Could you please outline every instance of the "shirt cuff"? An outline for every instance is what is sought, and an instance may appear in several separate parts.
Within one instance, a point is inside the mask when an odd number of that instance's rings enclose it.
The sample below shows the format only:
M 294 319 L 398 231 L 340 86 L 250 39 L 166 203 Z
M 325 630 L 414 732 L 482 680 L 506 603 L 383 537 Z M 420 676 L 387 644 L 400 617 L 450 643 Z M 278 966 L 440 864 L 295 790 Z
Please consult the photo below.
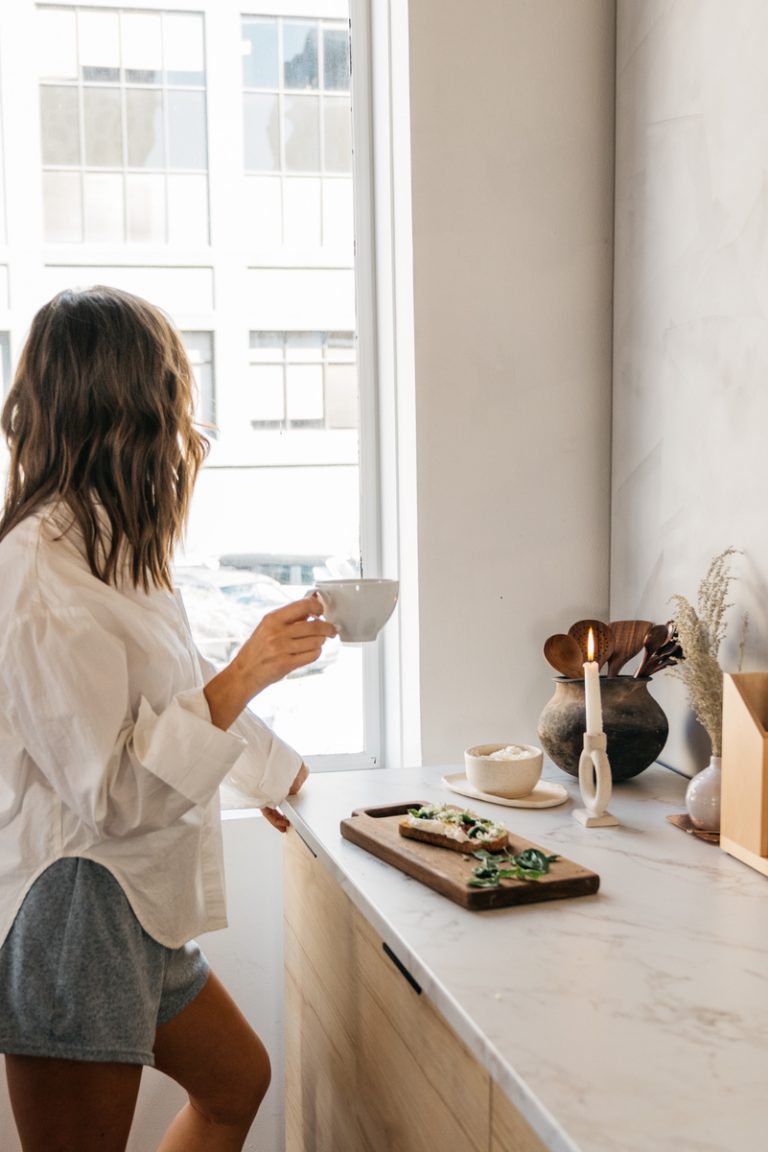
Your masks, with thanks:
M 208 705 L 202 687 L 178 694 L 160 715 L 156 714 L 146 699 L 141 698 L 133 739 L 135 753 L 140 762 L 157 777 L 195 804 L 205 804 L 216 791 L 224 777 L 242 754 L 246 742 L 234 733 L 221 730 L 212 724 Z
M 246 709 L 235 723 L 235 731 L 245 739 L 245 746 L 229 775 L 229 780 L 237 790 L 260 806 L 278 804 L 285 799 L 302 763 L 302 758 L 297 752 L 278 737 L 256 716 Z

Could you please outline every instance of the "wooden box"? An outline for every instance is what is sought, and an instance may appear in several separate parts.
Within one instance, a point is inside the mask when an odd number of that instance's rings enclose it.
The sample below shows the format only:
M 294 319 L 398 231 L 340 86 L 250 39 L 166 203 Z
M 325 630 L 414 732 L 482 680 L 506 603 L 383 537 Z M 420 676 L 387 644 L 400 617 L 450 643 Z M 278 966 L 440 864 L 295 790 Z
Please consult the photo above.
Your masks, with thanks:
M 720 844 L 724 850 L 768 876 L 768 672 L 728 674 L 724 675 L 722 749 L 722 782 Z

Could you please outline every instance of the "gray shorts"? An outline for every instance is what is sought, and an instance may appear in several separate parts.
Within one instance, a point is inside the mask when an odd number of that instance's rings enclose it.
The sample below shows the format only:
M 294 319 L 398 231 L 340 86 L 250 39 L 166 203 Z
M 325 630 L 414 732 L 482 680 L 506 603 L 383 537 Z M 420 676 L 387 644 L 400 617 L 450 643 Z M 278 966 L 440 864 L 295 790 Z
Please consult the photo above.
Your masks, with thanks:
M 0 1052 L 76 1060 L 154 1065 L 155 1029 L 185 1008 L 204 987 L 208 974 L 208 963 L 194 940 L 176 950 L 161 945 L 143 930 L 118 882 L 106 868 L 85 858 L 64 858 L 51 865 L 31 886 L 0 952 Z

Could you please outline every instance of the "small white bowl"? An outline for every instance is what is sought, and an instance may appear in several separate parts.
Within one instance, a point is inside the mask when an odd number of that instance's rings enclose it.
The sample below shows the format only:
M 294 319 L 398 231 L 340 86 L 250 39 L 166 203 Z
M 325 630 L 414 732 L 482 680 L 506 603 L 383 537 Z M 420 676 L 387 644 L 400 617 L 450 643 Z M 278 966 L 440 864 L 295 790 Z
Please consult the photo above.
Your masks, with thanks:
M 540 779 L 543 765 L 543 754 L 541 749 L 532 745 L 495 743 L 475 746 L 467 749 L 464 754 L 466 774 L 469 781 L 479 791 L 509 799 L 516 799 L 530 794 Z M 514 756 L 491 758 L 493 754 L 507 749 L 519 749 L 521 754 Z

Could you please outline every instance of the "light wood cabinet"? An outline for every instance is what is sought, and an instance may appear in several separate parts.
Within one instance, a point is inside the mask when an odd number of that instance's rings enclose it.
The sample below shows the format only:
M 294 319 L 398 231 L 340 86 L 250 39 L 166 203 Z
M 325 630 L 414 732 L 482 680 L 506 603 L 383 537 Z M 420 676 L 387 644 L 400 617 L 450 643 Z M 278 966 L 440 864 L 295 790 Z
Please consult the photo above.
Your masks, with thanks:
M 285 902 L 286 1019 L 286 1152 L 483 1152 L 545 1152 L 544 1146 L 492 1081 L 486 1071 L 422 993 L 398 958 L 388 949 L 293 828 L 286 834 Z

